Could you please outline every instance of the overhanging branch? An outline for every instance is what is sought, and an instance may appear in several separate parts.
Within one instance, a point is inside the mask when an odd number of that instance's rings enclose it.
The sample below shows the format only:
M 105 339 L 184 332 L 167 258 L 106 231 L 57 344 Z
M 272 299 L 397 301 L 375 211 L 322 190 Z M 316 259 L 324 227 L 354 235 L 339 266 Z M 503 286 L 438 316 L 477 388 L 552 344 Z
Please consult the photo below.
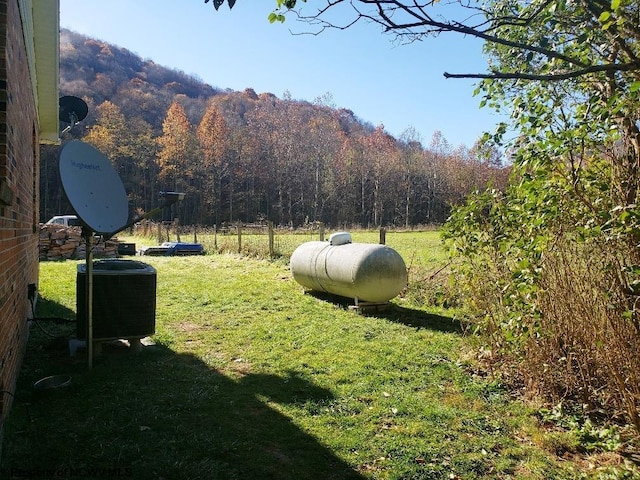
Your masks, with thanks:
M 569 72 L 541 75 L 543 74 L 530 74 L 510 72 L 496 72 L 485 74 L 453 74 L 446 72 L 443 74 L 445 78 L 464 78 L 468 79 L 472 78 L 481 79 L 516 79 L 540 81 L 561 81 L 580 77 L 589 74 L 603 72 L 632 71 L 640 68 L 640 60 L 623 64 L 615 64 L 597 65 Z

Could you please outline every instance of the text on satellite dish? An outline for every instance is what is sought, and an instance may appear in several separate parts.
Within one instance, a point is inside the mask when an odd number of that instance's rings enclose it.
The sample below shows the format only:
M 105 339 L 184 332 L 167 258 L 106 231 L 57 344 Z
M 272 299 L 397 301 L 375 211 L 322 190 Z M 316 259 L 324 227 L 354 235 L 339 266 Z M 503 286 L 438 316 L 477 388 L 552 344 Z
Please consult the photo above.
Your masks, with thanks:
M 76 168 L 80 170 L 85 170 L 85 169 L 89 170 L 93 170 L 100 171 L 101 167 L 98 165 L 94 164 L 80 163 L 72 161 L 71 160 L 71 165 Z

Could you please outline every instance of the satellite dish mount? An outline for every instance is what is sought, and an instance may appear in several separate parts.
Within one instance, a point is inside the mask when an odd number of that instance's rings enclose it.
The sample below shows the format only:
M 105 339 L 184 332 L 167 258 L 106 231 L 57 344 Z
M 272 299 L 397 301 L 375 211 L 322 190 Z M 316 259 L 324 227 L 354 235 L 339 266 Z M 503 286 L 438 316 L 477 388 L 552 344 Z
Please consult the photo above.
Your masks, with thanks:
M 61 133 L 61 136 L 68 132 L 79 122 L 86 118 L 88 111 L 88 106 L 81 98 L 73 96 L 64 96 L 59 99 L 59 120 L 65 123 L 69 123 L 70 125 L 64 128 Z

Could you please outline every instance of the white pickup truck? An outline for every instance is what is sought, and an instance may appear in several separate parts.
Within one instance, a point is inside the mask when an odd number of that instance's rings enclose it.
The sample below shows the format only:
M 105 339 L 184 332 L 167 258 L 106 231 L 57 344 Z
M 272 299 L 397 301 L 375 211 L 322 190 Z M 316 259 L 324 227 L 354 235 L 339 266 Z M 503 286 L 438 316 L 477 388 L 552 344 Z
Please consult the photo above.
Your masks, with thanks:
M 60 216 L 55 216 L 45 223 L 48 224 L 52 224 L 61 225 L 66 227 L 75 226 L 81 226 L 81 222 L 76 215 L 58 215 Z

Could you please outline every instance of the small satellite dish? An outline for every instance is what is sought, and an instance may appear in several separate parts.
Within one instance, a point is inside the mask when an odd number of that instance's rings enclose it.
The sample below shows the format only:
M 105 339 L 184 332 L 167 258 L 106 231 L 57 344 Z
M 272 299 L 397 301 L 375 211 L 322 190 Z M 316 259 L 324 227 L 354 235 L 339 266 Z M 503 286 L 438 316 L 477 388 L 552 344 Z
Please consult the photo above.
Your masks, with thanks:
M 81 99 L 74 96 L 64 96 L 59 99 L 59 120 L 62 122 L 69 123 L 73 125 L 78 122 L 82 121 L 88 115 L 88 105 Z
M 62 185 L 66 195 L 74 210 L 83 223 L 96 233 L 107 234 L 119 231 L 127 224 L 128 216 L 128 199 L 122 181 L 106 156 L 89 144 L 77 140 L 73 140 L 65 145 L 60 153 L 59 164 L 59 169 Z

